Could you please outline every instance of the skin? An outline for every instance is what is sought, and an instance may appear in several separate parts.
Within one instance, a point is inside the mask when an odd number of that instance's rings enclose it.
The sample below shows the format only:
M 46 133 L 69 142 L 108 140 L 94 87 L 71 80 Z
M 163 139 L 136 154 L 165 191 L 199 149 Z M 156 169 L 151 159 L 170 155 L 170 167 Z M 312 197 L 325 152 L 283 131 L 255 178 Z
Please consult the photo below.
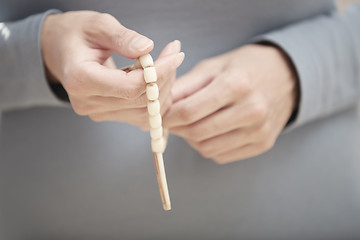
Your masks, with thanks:
M 128 73 L 117 69 L 112 58 L 113 53 L 117 53 L 127 58 L 135 59 L 151 51 L 154 46 L 153 41 L 142 35 L 121 25 L 112 15 L 88 11 L 76 11 L 48 16 L 44 22 L 41 41 L 44 61 L 47 69 L 53 77 L 50 81 L 61 83 L 67 92 L 73 109 L 77 114 L 87 116 L 96 122 L 105 121 L 120 121 L 148 128 L 147 109 L 146 84 L 143 78 L 143 69 L 137 69 Z M 171 99 L 170 95 L 172 86 L 176 77 L 176 68 L 180 66 L 184 58 L 184 54 L 180 52 L 180 41 L 175 41 L 168 44 L 163 50 L 154 64 L 158 77 L 158 84 L 160 91 L 160 101 L 162 108 L 164 114 L 171 105 Z
M 222 164 L 240 160 L 258 155 L 272 148 L 277 138 L 289 119 L 297 104 L 299 96 L 296 76 L 289 61 L 282 51 L 272 46 L 254 45 L 248 45 L 222 55 L 202 61 L 188 73 L 180 78 L 175 84 L 172 92 L 173 104 L 164 119 L 163 125 L 169 128 L 171 132 L 186 139 L 190 145 L 205 157 L 213 159 L 217 163 Z
M 186 139 L 190 145 L 205 157 L 213 159 L 217 163 L 223 164 L 259 155 L 272 148 L 279 135 L 297 106 L 299 96 L 298 83 L 292 65 L 282 51 L 273 46 L 253 45 L 244 46 L 219 56 L 204 60 L 198 64 L 189 72 L 176 81 L 176 68 L 180 66 L 184 58 L 179 41 L 174 41 L 166 46 L 155 63 L 157 73 L 164 127 L 169 128 L 171 132 Z M 116 68 L 111 56 L 117 53 L 132 60 L 153 50 L 153 41 L 123 26 L 111 15 L 87 11 L 79 11 L 47 16 L 42 31 L 42 50 L 46 68 L 54 77 L 51 81 L 61 83 L 67 92 L 74 110 L 78 115 L 86 115 L 96 122 L 105 121 L 119 121 L 137 125 L 144 129 L 148 129 L 148 116 L 146 108 L 147 101 L 142 69 L 137 69 L 127 73 Z M 133 45 L 135 38 L 139 40 L 137 45 Z

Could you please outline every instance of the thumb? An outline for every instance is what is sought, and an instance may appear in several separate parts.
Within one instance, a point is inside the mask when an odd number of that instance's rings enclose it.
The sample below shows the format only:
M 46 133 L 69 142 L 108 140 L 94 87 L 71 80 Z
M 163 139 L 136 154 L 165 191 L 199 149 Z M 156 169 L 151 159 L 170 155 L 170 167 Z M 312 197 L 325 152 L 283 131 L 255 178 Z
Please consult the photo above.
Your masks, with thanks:
M 125 27 L 114 17 L 109 14 L 99 14 L 97 17 L 99 18 L 98 21 L 93 22 L 91 28 L 91 35 L 96 39 L 96 43 L 101 46 L 114 51 L 127 58 L 135 59 L 145 54 L 150 52 L 154 46 L 154 42 L 150 39 L 136 32 Z

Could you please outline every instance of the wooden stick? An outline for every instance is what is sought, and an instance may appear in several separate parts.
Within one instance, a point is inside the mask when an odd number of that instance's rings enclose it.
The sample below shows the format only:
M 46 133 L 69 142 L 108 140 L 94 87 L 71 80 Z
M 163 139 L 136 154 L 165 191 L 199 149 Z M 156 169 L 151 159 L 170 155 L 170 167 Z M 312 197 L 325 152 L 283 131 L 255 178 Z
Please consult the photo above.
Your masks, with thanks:
M 127 73 L 134 70 L 141 68 L 141 65 L 139 59 L 136 59 L 135 63 L 133 65 L 122 68 L 121 70 L 127 72 Z
M 168 129 L 163 129 L 163 135 L 159 140 L 157 132 L 151 134 L 152 138 L 155 137 L 155 139 L 152 139 L 151 145 L 152 145 L 154 159 L 157 178 L 160 194 L 164 210 L 166 211 L 171 209 L 171 205 L 167 183 L 164 165 L 163 157 L 162 153 L 165 149 L 167 144 L 168 133 Z M 126 72 L 129 72 L 142 67 L 144 70 L 144 79 L 147 84 L 146 93 L 149 101 L 158 101 L 159 90 L 156 84 L 157 78 L 156 71 L 153 65 L 154 65 L 153 60 L 150 54 L 147 54 L 137 59 L 135 63 L 131 66 L 121 69 Z M 150 126 L 157 131 L 159 127 L 162 128 L 161 123 L 160 104 L 158 108 L 154 108 L 154 106 L 151 106 L 152 112 L 156 111 L 153 115 L 149 116 L 149 120 Z M 160 124 L 160 126 L 151 126 L 151 124 Z M 150 87 L 154 87 L 155 84 L 156 89 Z M 150 128 L 150 133 L 152 130 Z M 161 152 L 156 152 L 158 151 L 163 151 Z
M 162 153 L 154 153 L 156 152 L 153 153 L 155 165 L 157 178 L 160 193 L 163 206 L 163 209 L 166 211 L 171 209 L 171 204 L 169 194 L 166 177 L 164 165 L 163 157 Z

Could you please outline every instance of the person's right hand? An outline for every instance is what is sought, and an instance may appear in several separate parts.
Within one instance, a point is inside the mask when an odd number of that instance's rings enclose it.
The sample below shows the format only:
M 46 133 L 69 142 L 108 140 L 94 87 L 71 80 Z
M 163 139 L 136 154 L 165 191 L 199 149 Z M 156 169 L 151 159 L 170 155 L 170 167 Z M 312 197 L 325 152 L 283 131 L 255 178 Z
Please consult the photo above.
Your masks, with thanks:
M 80 115 L 88 115 L 93 121 L 121 121 L 147 128 L 148 122 L 146 106 L 147 102 L 145 91 L 145 83 L 142 69 L 137 69 L 127 73 L 116 68 L 111 56 L 116 52 L 127 58 L 134 59 L 147 53 L 153 49 L 153 41 L 132 30 L 125 28 L 111 15 L 88 11 L 77 11 L 51 15 L 46 18 L 43 25 L 41 41 L 44 62 L 48 70 L 63 86 L 67 92 L 74 111 Z M 180 41 L 173 41 L 166 46 L 155 63 L 158 79 L 158 84 L 160 91 L 160 101 L 163 114 L 171 104 L 171 100 L 169 96 L 176 72 L 176 68 L 180 66 L 184 58 L 184 54 L 180 52 Z

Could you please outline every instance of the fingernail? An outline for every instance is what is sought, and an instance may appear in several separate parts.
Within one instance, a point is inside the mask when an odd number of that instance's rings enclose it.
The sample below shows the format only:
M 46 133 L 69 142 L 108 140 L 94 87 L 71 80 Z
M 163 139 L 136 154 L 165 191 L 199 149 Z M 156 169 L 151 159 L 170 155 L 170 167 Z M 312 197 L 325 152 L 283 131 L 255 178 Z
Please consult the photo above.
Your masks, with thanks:
M 174 40 L 173 43 L 172 51 L 174 51 L 175 53 L 175 51 L 179 52 L 181 49 L 181 42 L 178 40 Z
M 130 48 L 131 48 L 136 51 L 144 51 L 153 45 L 153 41 L 146 37 L 142 36 L 138 36 L 132 40 L 130 44 Z
M 183 61 L 185 57 L 185 56 L 184 52 L 181 52 L 177 54 L 174 65 L 174 68 L 178 68 L 181 64 Z

